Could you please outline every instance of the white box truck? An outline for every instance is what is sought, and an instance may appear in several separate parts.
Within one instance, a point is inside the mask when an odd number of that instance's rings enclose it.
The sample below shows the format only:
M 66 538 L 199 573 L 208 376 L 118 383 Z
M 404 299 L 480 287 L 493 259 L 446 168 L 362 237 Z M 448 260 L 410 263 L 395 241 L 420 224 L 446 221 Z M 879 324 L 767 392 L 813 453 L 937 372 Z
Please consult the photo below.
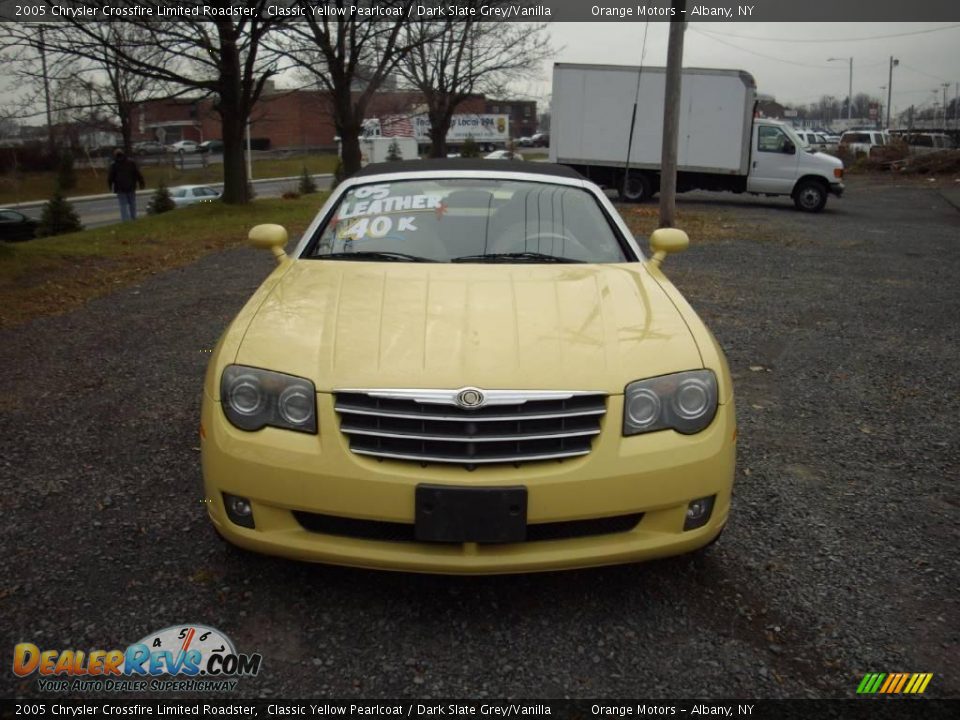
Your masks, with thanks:
M 402 160 L 414 160 L 419 159 L 417 140 L 412 137 L 365 137 L 360 139 L 361 163 L 364 166 L 370 163 L 380 163 L 388 161 L 391 147 L 395 144 Z
M 818 212 L 825 206 L 828 194 L 843 194 L 843 163 L 837 158 L 812 150 L 787 124 L 755 116 L 756 86 L 751 74 L 737 70 L 685 68 L 682 73 L 677 185 L 680 192 L 698 189 L 790 196 L 801 211 Z M 623 200 L 642 201 L 659 191 L 666 68 L 558 63 L 554 65 L 549 160 L 572 167 L 598 184 L 616 189 Z

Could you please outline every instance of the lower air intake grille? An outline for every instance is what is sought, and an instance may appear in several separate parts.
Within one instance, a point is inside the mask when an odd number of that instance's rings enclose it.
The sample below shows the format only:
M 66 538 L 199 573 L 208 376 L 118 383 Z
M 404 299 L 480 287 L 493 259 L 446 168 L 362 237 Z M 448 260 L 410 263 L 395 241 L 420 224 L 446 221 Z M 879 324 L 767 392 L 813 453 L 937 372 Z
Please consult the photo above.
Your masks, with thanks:
M 360 539 L 403 542 L 415 542 L 414 524 L 364 520 L 299 511 L 294 511 L 295 518 L 304 529 L 312 532 Z M 592 519 L 531 524 L 527 525 L 527 542 L 567 539 L 606 535 L 627 532 L 636 527 L 643 517 L 643 512 L 627 515 Z

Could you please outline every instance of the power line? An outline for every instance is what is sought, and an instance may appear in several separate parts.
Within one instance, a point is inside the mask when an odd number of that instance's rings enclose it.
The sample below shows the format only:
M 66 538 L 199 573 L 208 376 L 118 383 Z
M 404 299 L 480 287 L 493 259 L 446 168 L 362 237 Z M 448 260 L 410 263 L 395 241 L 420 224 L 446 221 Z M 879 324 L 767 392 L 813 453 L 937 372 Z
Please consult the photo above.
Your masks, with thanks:
M 841 69 L 834 66 L 818 65 L 787 60 L 748 49 L 721 39 L 703 31 L 695 27 L 691 24 L 687 28 L 714 41 L 744 52 L 770 60 L 792 65 L 813 68 L 821 70 L 836 70 Z
M 743 39 L 757 41 L 765 41 L 787 43 L 828 43 L 865 41 L 910 36 L 938 32 L 951 29 L 960 28 L 960 23 L 946 26 L 915 31 L 862 37 L 846 38 L 814 39 L 782 38 L 774 38 L 759 36 L 752 36 L 723 33 L 724 37 Z M 713 31 L 698 30 L 698 32 L 713 34 Z
M 931 74 L 927 72 L 918 69 L 909 65 L 907 65 L 901 62 L 900 66 L 908 69 L 919 74 L 944 82 L 947 82 L 946 78 Z

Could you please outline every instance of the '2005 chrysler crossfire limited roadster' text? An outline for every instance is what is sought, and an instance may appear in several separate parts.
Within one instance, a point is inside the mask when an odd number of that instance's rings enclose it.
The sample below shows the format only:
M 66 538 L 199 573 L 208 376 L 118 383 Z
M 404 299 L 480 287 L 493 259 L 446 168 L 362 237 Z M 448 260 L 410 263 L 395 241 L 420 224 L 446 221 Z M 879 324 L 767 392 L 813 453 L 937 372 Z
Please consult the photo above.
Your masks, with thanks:
M 648 259 L 603 191 L 570 169 L 543 163 L 441 160 L 369 166 L 337 187 L 289 256 L 283 227 L 259 225 L 249 233 L 253 244 L 273 251 L 278 265 L 228 327 L 212 354 L 205 380 L 201 424 L 203 476 L 211 521 L 226 541 L 247 549 L 304 560 L 372 568 L 444 573 L 527 572 L 630 562 L 694 551 L 714 542 L 727 522 L 735 464 L 736 427 L 731 379 L 722 350 L 695 312 L 660 270 L 661 260 L 689 243 L 683 231 L 665 228 L 652 233 Z

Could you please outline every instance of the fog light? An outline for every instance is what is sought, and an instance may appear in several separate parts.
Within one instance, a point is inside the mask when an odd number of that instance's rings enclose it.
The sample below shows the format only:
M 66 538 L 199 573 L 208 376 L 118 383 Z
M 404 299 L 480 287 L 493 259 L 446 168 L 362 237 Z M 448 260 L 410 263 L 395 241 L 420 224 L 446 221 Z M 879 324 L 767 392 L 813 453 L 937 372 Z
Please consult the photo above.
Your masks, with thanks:
M 226 511 L 229 518 L 232 522 L 243 527 L 254 528 L 255 526 L 251 505 L 248 499 L 238 496 L 223 493 L 223 498 Z
M 714 504 L 715 496 L 710 496 L 691 501 L 688 506 L 685 519 L 684 530 L 692 530 L 703 526 L 709 521 Z

